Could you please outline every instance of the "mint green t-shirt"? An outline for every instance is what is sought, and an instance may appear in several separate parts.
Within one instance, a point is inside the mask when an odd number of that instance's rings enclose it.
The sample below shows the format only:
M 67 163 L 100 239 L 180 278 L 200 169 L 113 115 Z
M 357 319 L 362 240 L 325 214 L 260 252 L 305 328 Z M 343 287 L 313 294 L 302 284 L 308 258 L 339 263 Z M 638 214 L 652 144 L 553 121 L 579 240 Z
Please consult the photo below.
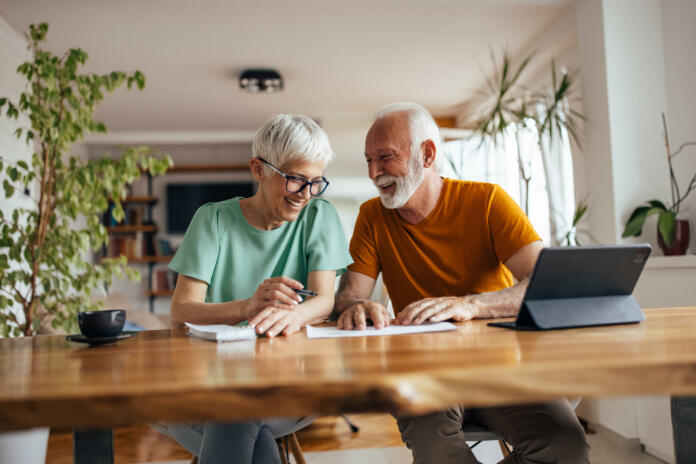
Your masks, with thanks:
M 339 218 L 333 206 L 326 200 L 314 198 L 304 207 L 295 221 L 289 222 L 274 230 L 264 231 L 252 227 L 243 216 L 239 203 L 240 197 L 206 204 L 199 208 L 188 227 L 182 243 L 169 265 L 176 272 L 209 283 L 205 302 L 217 303 L 249 298 L 253 295 L 260 283 L 267 278 L 282 276 L 293 278 L 306 286 L 308 272 L 320 270 L 337 270 L 337 276 L 345 272 L 346 266 L 352 262 Z

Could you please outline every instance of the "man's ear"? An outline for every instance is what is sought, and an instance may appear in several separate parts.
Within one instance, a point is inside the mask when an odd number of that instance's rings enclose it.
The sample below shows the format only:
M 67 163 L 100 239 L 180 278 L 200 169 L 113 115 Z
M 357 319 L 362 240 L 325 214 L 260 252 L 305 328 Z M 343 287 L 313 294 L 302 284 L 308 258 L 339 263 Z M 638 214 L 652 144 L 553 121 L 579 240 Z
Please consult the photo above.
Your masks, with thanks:
M 424 167 L 427 168 L 431 167 L 434 163 L 437 155 L 436 151 L 436 147 L 434 143 L 431 139 L 429 139 L 422 142 L 421 149 L 423 152 Z

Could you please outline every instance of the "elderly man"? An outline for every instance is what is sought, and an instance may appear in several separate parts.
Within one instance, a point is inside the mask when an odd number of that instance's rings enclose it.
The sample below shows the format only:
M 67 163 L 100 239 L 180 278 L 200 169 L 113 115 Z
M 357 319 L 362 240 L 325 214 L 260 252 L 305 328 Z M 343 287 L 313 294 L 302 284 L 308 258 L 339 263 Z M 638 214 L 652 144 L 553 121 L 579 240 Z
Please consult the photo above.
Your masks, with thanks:
M 365 155 L 370 177 L 379 190 L 380 198 L 368 201 L 361 206 L 349 249 L 354 261 L 342 278 L 335 305 L 339 328 L 362 330 L 369 319 L 377 329 L 389 324 L 388 312 L 380 303 L 368 300 L 377 277 L 381 271 L 396 313 L 395 325 L 407 325 L 449 320 L 464 321 L 476 318 L 516 316 L 537 257 L 543 245 L 526 216 L 510 197 L 496 184 L 459 181 L 440 177 L 436 168 L 436 158 L 441 155 L 439 131 L 428 111 L 416 104 L 402 103 L 388 106 L 380 110 L 366 138 Z M 570 464 L 589 462 L 584 432 L 567 400 L 548 403 L 488 408 L 467 408 L 456 406 L 429 415 L 396 418 L 402 438 L 413 453 L 415 463 L 478 463 L 463 437 L 462 424 L 473 422 L 498 433 L 515 448 L 503 463 L 547 463 Z

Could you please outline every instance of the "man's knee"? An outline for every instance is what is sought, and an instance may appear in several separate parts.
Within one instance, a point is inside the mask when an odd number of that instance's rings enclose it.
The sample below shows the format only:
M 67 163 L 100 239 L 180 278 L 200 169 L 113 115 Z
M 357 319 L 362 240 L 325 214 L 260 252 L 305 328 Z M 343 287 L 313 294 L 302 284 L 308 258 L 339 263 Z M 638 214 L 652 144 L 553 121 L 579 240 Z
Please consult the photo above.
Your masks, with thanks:
M 451 437 L 461 433 L 463 420 L 463 413 L 462 408 L 456 406 L 425 415 L 413 416 L 397 417 L 397 424 L 403 440 L 411 448 L 411 443 L 418 442 L 432 443 L 434 438 L 443 437 Z
M 453 407 L 438 412 L 419 416 L 396 418 L 402 438 L 407 447 L 413 451 L 414 464 L 430 463 L 447 464 L 477 462 L 466 443 L 462 431 L 462 424 L 464 420 L 464 410 L 460 407 Z
M 589 448 L 584 430 L 577 419 L 573 420 L 562 420 L 551 423 L 545 430 L 541 431 L 537 439 L 522 443 L 518 452 L 521 462 L 528 463 L 589 464 Z

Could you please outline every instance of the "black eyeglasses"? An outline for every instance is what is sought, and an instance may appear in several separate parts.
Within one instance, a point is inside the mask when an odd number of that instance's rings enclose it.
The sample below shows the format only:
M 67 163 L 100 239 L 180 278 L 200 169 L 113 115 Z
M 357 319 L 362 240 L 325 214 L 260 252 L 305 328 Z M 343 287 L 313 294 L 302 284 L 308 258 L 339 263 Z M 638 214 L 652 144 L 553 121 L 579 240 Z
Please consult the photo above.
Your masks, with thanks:
M 286 190 L 290 193 L 300 193 L 309 185 L 310 196 L 316 196 L 320 195 L 325 191 L 330 182 L 323 177 L 319 180 L 311 181 L 301 177 L 291 175 L 284 173 L 262 158 L 258 157 L 258 159 L 286 179 Z

